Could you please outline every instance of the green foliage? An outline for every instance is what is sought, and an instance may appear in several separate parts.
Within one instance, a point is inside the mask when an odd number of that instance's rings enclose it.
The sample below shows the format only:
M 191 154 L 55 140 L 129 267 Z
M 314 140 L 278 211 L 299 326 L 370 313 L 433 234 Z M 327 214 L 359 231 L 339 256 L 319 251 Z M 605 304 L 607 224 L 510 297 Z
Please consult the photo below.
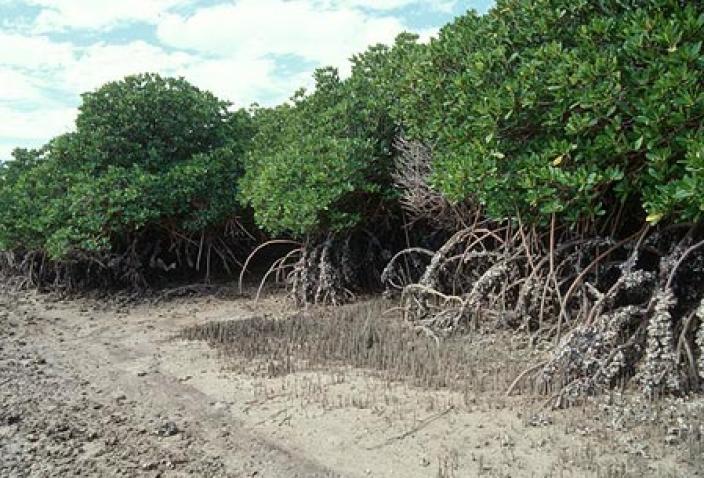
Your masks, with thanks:
M 60 182 L 51 178 L 61 179 L 55 163 L 50 163 L 45 160 L 48 147 L 37 150 L 16 149 L 13 154 L 14 160 L 5 163 L 0 166 L 0 250 L 27 250 L 40 249 L 43 245 L 52 221 L 48 214 L 50 199 L 60 193 Z
M 258 110 L 255 119 L 258 129 L 252 150 L 249 154 L 241 187 L 243 199 L 253 207 L 256 219 L 261 226 L 273 233 L 287 232 L 296 235 L 314 234 L 318 232 L 345 230 L 374 220 L 391 205 L 394 194 L 390 185 L 393 152 L 392 143 L 398 132 L 398 125 L 391 117 L 391 111 L 399 109 L 397 89 L 402 63 L 417 46 L 413 35 L 404 34 L 399 37 L 393 49 L 378 45 L 353 58 L 351 76 L 345 80 L 340 79 L 336 70 L 331 68 L 320 69 L 315 73 L 316 89 L 308 96 L 302 90 L 292 98 L 291 103 L 269 110 Z
M 401 34 L 392 47 L 377 45 L 352 58 L 352 73 L 343 80 L 332 67 L 316 70 L 314 92 L 299 91 L 289 102 L 278 107 L 232 112 L 228 104 L 180 79 L 167 79 L 151 74 L 128 77 L 84 95 L 75 132 L 58 137 L 39 150 L 15 150 L 14 160 L 0 166 L 0 250 L 42 250 L 59 260 L 76 251 L 123 251 L 145 234 L 190 236 L 221 227 L 247 204 L 253 208 L 257 223 L 273 234 L 314 235 L 365 227 L 397 214 L 396 192 L 392 184 L 395 139 L 400 135 L 423 142 L 433 149 L 432 186 L 452 202 L 468 202 L 482 207 L 490 217 L 501 220 L 517 216 L 539 224 L 554 214 L 567 223 L 617 217 L 622 205 L 650 221 L 700 221 L 704 212 L 704 55 L 704 8 L 701 3 L 670 0 L 501 0 L 486 16 L 469 12 L 442 29 L 438 38 L 426 45 L 417 43 L 415 35 Z
M 74 251 L 97 252 L 121 251 L 147 232 L 161 231 L 161 235 L 176 234 L 185 235 L 221 226 L 239 210 L 236 198 L 235 184 L 242 173 L 242 157 L 254 131 L 250 117 L 245 111 L 229 112 L 227 104 L 179 79 L 163 79 L 156 75 L 139 75 L 106 85 L 92 93 L 85 94 L 78 118 L 76 132 L 59 137 L 38 151 L 16 150 L 15 159 L 2 167 L 0 188 L 0 250 L 39 250 L 48 252 L 53 259 L 62 259 Z
M 453 202 L 467 201 L 481 206 L 493 218 L 500 220 L 520 215 L 528 221 L 545 222 L 553 213 L 566 222 L 591 221 L 614 212 L 623 204 L 640 209 L 652 223 L 666 216 L 675 221 L 701 219 L 703 211 L 702 120 L 704 113 L 702 42 L 704 35 L 704 11 L 701 4 L 674 0 L 628 1 L 502 0 L 485 16 L 470 12 L 442 29 L 439 38 L 426 45 L 417 45 L 413 36 L 401 35 L 393 48 L 374 47 L 353 59 L 352 76 L 342 82 L 332 70 L 319 70 L 314 94 L 295 96 L 293 104 L 257 113 L 259 129 L 242 184 L 243 197 L 253 208 L 260 224 L 273 232 L 306 233 L 347 228 L 373 220 L 374 205 L 394 198 L 388 177 L 392 156 L 391 139 L 401 131 L 407 138 L 420 140 L 433 147 L 433 187 Z
M 485 17 L 469 14 L 446 26 L 407 73 L 412 89 L 403 92 L 403 107 L 408 134 L 434 145 L 434 185 L 453 201 L 469 200 L 484 206 L 491 216 L 502 219 L 519 213 L 537 220 L 554 212 L 570 222 L 602 215 L 622 201 L 639 200 L 653 221 L 668 215 L 678 221 L 702 217 L 702 116 L 704 112 L 702 41 L 704 37 L 704 10 L 700 3 L 674 0 L 626 1 L 548 0 L 501 0 Z
M 91 161 L 98 167 L 114 166 L 129 167 L 138 164 L 146 170 L 157 171 L 176 162 L 188 160 L 195 154 L 206 152 L 225 145 L 232 136 L 232 125 L 229 121 L 228 103 L 219 100 L 210 93 L 196 88 L 183 79 L 163 78 L 153 73 L 128 77 L 121 81 L 109 83 L 93 92 L 84 94 L 76 124 L 79 133 L 91 147 Z

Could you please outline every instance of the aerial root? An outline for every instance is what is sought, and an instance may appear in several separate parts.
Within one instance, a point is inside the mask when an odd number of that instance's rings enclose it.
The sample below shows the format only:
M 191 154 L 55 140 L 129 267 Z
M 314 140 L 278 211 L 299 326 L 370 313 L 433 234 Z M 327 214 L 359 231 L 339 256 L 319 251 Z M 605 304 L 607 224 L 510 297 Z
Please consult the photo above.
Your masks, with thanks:
M 551 339 L 556 345 L 547 360 L 522 372 L 506 391 L 510 395 L 524 382 L 533 383 L 533 389 L 559 390 L 548 403 L 568 404 L 631 380 L 647 395 L 676 394 L 699 389 L 704 373 L 704 284 L 687 278 L 704 272 L 704 241 L 693 241 L 697 228 L 693 226 L 684 237 L 675 229 L 654 231 L 648 226 L 623 239 L 574 237 L 552 224 L 550 235 L 540 237 L 520 226 L 483 223 L 456 233 L 434 254 L 417 282 L 402 286 L 400 307 L 403 317 L 424 333 L 431 331 L 435 337 L 472 327 L 507 327 L 533 334 L 531 343 Z M 392 263 L 401 264 L 404 254 L 430 257 L 425 250 L 412 248 L 393 257 Z M 387 280 L 390 287 L 401 286 L 398 282 Z M 389 275 L 394 266 L 390 264 L 384 272 Z
M 276 245 L 286 245 L 297 246 L 297 251 L 301 251 L 303 246 L 300 242 L 289 240 L 270 240 L 258 246 L 249 254 L 244 263 L 238 279 L 238 289 L 240 293 L 243 293 L 243 289 L 244 277 L 252 260 L 265 248 Z

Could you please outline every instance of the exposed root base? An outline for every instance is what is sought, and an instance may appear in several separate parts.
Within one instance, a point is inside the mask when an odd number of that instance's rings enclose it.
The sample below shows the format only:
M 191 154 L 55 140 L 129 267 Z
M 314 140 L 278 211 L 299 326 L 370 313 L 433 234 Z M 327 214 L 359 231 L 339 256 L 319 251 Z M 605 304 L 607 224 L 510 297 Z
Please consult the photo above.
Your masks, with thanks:
M 36 288 L 43 290 L 73 292 L 96 290 L 129 289 L 136 291 L 145 291 L 153 286 L 176 279 L 192 278 L 194 273 L 207 283 L 214 274 L 222 272 L 231 275 L 234 269 L 242 266 L 241 258 L 254 240 L 236 221 L 221 230 L 208 234 L 204 232 L 194 236 L 171 230 L 143 233 L 128 243 L 113 246 L 112 251 L 98 252 L 84 252 L 76 251 L 59 260 L 52 260 L 45 251 L 17 251 L 0 253 L 0 277 L 6 285 L 18 288 Z
M 648 397 L 701 390 L 704 370 L 704 286 L 700 279 L 704 271 L 704 241 L 697 242 L 698 229 L 693 227 L 683 236 L 681 227 L 654 231 L 646 228 L 622 240 L 609 238 L 583 238 L 557 228 L 554 222 L 549 235 L 541 236 L 520 226 L 484 222 L 458 232 L 432 256 L 419 280 L 403 286 L 401 305 L 405 318 L 436 337 L 477 327 L 507 327 L 531 334 L 533 341 L 552 340 L 556 345 L 553 355 L 544 365 L 528 369 L 516 381 L 530 381 L 534 390 L 559 391 L 548 401 L 550 405 L 568 405 L 587 395 L 598 393 L 633 379 Z M 429 258 L 428 250 L 413 248 L 398 254 L 383 273 L 387 277 L 393 276 L 393 269 L 403 255 Z
M 353 234 L 342 236 L 329 235 L 321 241 L 308 241 L 301 250 L 298 260 L 293 266 L 287 280 L 291 286 L 292 295 L 299 304 L 341 304 L 351 301 L 361 292 L 380 289 L 379 278 L 381 274 L 381 265 L 388 261 L 392 253 L 370 233 L 364 231 Z

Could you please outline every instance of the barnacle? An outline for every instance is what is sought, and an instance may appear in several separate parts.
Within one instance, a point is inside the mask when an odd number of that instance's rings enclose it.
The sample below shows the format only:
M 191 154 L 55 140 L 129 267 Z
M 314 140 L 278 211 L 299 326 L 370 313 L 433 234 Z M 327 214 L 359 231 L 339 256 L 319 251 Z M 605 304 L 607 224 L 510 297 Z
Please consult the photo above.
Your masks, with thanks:
M 648 323 L 645 356 L 640 373 L 640 381 L 644 391 L 649 396 L 654 396 L 657 392 L 668 391 L 676 391 L 680 389 L 681 385 L 679 376 L 677 372 L 677 361 L 675 353 L 675 345 L 673 331 L 671 309 L 677 302 L 672 290 L 666 289 L 657 292 L 654 298 L 654 311 Z

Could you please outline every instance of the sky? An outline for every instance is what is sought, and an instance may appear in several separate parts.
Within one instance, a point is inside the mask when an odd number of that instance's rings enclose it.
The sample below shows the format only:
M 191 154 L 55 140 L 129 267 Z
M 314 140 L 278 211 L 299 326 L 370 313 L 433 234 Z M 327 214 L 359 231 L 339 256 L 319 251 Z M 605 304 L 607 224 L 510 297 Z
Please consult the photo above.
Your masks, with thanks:
M 194 84 L 242 107 L 257 103 L 267 106 L 284 102 L 298 88 L 311 85 L 311 73 L 317 67 L 330 65 L 338 67 L 343 75 L 349 70 L 348 57 L 374 43 L 390 43 L 402 31 L 418 32 L 424 40 L 435 34 L 441 26 L 469 9 L 485 12 L 494 0 L 0 0 L 0 160 L 7 160 L 15 147 L 36 147 L 73 128 L 81 93 L 130 74 L 156 72 L 166 76 L 182 76 Z

